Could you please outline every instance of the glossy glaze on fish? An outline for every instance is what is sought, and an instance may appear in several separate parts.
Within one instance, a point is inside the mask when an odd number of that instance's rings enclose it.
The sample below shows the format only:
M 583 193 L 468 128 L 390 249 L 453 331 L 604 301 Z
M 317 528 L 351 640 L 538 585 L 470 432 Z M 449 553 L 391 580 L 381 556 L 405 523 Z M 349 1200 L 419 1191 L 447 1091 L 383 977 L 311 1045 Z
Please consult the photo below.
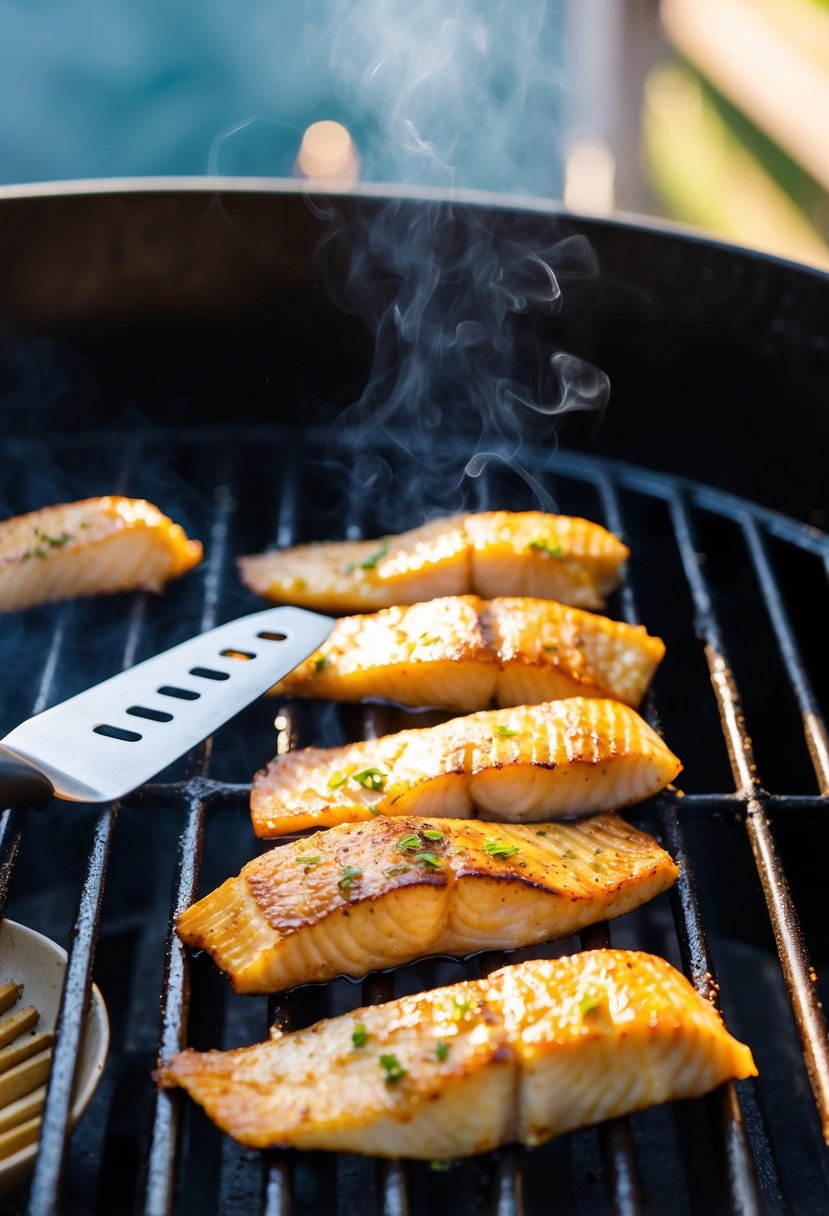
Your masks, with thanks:
M 374 614 L 340 618 L 324 645 L 271 692 L 346 701 L 378 698 L 410 706 L 435 706 L 466 713 L 491 707 L 530 704 L 578 695 L 609 697 L 637 707 L 664 653 L 664 643 L 641 628 L 545 600 L 505 597 L 486 601 L 474 596 L 460 596 L 382 610 Z
M 187 946 L 206 950 L 240 993 L 265 993 L 345 975 L 356 977 L 432 954 L 467 955 L 484 949 L 511 949 L 568 936 L 586 925 L 633 910 L 670 886 L 679 874 L 676 865 L 651 837 L 610 813 L 571 824 L 546 823 L 531 827 L 415 817 L 344 825 L 274 848 L 180 915 L 176 927 Z
M 629 549 L 612 534 L 588 520 L 533 511 L 519 513 L 500 511 L 438 519 L 404 534 L 371 540 L 316 543 L 238 559 L 242 579 L 253 590 L 267 599 L 335 613 L 368 611 L 400 604 L 411 604 L 431 598 L 474 593 L 488 598 L 499 594 L 543 597 L 585 608 L 602 608 L 606 595 L 617 586 Z
M 306 748 L 279 756 L 255 776 L 251 793 L 251 817 L 256 834 L 265 838 L 306 830 L 363 821 L 375 816 L 423 815 L 459 818 L 477 815 L 490 820 L 525 822 L 624 808 L 651 796 L 676 779 L 682 764 L 653 729 L 633 710 L 617 701 L 579 697 L 536 705 L 481 712 L 427 728 L 415 729 L 335 748 Z
M 251 1047 L 225 1052 L 181 1052 L 156 1073 L 164 1087 L 183 1086 L 218 1126 L 249 1147 L 287 1146 L 383 1156 L 448 1159 L 476 1154 L 513 1141 L 533 1146 L 567 1131 L 667 1101 L 701 1095 L 729 1079 L 757 1075 L 749 1048 L 728 1035 L 717 1012 L 664 960 L 645 953 L 599 949 L 555 960 L 537 960 L 502 968 L 485 979 L 466 982 L 355 1011 Z
M 188 539 L 182 528 L 147 501 L 108 496 L 45 508 L 0 522 L 0 611 L 10 611 L 66 598 L 139 589 L 159 592 L 169 580 L 179 577 L 202 560 L 202 544 Z

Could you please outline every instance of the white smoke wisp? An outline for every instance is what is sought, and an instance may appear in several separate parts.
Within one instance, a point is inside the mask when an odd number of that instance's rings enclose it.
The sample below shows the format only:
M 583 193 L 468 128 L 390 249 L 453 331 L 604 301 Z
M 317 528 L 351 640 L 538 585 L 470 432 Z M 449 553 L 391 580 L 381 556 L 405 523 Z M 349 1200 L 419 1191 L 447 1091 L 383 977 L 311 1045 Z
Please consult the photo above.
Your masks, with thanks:
M 354 112 L 373 115 L 378 135 L 365 151 L 367 175 L 424 185 L 485 188 L 550 197 L 561 191 L 555 157 L 562 86 L 562 62 L 560 5 L 552 0 L 421 0 L 413 5 L 396 0 L 335 0 L 331 12 L 333 34 L 329 58 L 331 70 L 346 105 Z
M 382 170 L 399 182 L 440 188 L 439 200 L 392 197 L 353 211 L 310 198 L 311 205 L 328 217 L 328 230 L 319 248 L 319 266 L 336 305 L 362 318 L 375 338 L 374 358 L 365 389 L 335 424 L 330 468 L 357 493 L 383 494 L 386 529 L 461 506 L 471 494 L 469 458 L 496 448 L 512 468 L 520 470 L 519 455 L 530 420 L 549 419 L 549 441 L 554 446 L 556 420 L 573 411 L 605 409 L 610 385 L 601 372 L 554 348 L 548 319 L 562 308 L 562 290 L 571 279 L 594 279 L 598 272 L 590 245 L 581 238 L 558 239 L 552 220 L 519 210 L 500 214 L 454 201 L 456 189 L 481 186 L 549 198 L 560 193 L 557 152 L 562 95 L 559 5 L 552 0 L 422 1 L 410 6 L 395 0 L 335 0 L 329 58 L 332 77 L 350 108 L 375 115 L 374 135 L 358 147 L 366 175 Z M 390 445 L 404 454 L 411 472 L 397 477 L 382 450 Z M 543 501 L 543 488 L 521 470 L 534 501 Z

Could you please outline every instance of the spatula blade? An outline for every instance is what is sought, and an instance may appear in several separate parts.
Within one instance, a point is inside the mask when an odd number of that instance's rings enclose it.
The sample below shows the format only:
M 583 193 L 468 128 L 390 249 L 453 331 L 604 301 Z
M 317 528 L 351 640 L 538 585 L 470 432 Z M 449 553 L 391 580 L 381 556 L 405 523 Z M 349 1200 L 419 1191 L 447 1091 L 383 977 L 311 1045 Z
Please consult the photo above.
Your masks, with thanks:
M 236 619 L 163 652 L 24 722 L 1 741 L 15 755 L 34 764 L 53 784 L 56 796 L 75 802 L 104 802 L 115 800 L 152 778 L 283 678 L 322 644 L 335 622 L 330 618 L 294 607 L 277 607 Z

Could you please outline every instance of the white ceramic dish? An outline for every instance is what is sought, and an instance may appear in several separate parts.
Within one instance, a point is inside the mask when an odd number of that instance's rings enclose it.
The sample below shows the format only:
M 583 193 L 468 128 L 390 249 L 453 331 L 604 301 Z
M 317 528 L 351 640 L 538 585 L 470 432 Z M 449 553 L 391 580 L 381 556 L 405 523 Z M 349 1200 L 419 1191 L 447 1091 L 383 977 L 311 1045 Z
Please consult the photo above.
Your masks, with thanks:
M 5 918 L 0 924 L 0 985 L 13 981 L 24 985 L 19 1005 L 34 1005 L 42 1017 L 36 1027 L 38 1032 L 55 1029 L 67 959 L 66 951 L 38 932 Z M 105 1005 L 99 989 L 93 985 L 77 1072 L 70 1121 L 72 1127 L 79 1120 L 90 1102 L 103 1070 L 109 1043 L 109 1023 Z M 7 1193 L 21 1185 L 33 1169 L 38 1149 L 38 1144 L 32 1144 L 0 1162 L 0 1193 Z

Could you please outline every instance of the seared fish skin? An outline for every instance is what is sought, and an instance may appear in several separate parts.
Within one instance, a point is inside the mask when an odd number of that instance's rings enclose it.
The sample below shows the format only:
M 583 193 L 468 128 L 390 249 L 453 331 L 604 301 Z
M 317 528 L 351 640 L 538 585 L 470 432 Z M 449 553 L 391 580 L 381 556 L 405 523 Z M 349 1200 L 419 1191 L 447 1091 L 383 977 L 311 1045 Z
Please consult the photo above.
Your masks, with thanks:
M 493 972 L 487 979 L 466 982 L 355 1011 L 254 1046 L 226 1052 L 181 1052 L 155 1074 L 162 1087 L 183 1086 L 217 1125 L 248 1147 L 280 1146 L 428 1159 L 470 1156 L 515 1141 L 534 1147 L 564 1132 L 664 1102 L 704 1094 L 726 1080 L 757 1075 L 750 1049 L 727 1034 L 718 1013 L 664 960 L 645 953 L 599 949 L 559 959 L 530 961 Z
M 458 818 L 479 814 L 482 818 L 512 822 L 526 822 L 624 808 L 655 794 L 675 779 L 683 767 L 656 732 L 633 710 L 617 701 L 579 697 L 537 705 L 482 712 L 428 728 L 414 729 L 334 749 L 308 748 L 280 755 L 255 776 L 251 793 L 251 819 L 257 836 L 271 838 L 308 829 L 369 820 L 374 816 L 426 815 Z
M 336 613 L 369 611 L 398 604 L 410 604 L 431 598 L 474 593 L 488 598 L 497 594 L 537 596 L 584 608 L 602 608 L 605 596 L 618 585 L 622 567 L 630 552 L 626 546 L 602 527 L 583 519 L 532 511 L 519 513 L 499 511 L 440 519 L 399 535 L 370 540 L 318 543 L 239 558 L 238 563 L 242 579 L 250 589 L 270 600 Z
M 149 502 L 116 496 L 108 496 L 48 507 L 0 522 L 0 611 L 11 611 L 66 598 L 139 589 L 159 592 L 167 581 L 179 577 L 202 559 L 202 544 L 188 539 L 182 528 Z
M 340 618 L 323 646 L 270 692 L 345 701 L 379 698 L 410 706 L 437 706 L 463 713 L 489 708 L 494 701 L 501 706 L 530 704 L 579 695 L 609 697 L 637 707 L 664 654 L 664 643 L 641 628 L 545 600 L 521 597 L 504 597 L 486 601 L 474 596 L 458 596 L 384 609 L 374 614 Z
M 356 978 L 432 954 L 466 955 L 485 949 L 512 949 L 567 936 L 586 925 L 625 913 L 670 887 L 679 869 L 652 838 L 610 813 L 573 824 L 550 823 L 534 828 L 460 820 L 433 820 L 411 817 L 343 825 L 276 848 L 246 865 L 240 874 L 186 910 L 176 922 L 180 938 L 191 948 L 206 950 L 240 993 L 265 993 L 345 975 Z

